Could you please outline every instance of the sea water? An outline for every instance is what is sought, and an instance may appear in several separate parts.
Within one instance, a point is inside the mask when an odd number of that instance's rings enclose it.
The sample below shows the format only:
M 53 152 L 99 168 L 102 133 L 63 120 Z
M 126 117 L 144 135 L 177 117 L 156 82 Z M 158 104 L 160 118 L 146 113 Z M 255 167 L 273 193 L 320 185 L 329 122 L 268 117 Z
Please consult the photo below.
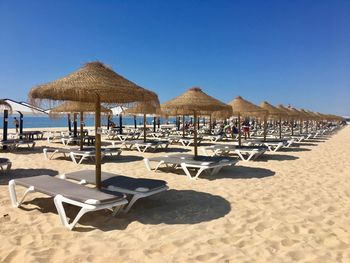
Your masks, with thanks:
M 68 127 L 68 120 L 67 116 L 59 118 L 51 118 L 47 116 L 23 116 L 23 128 L 43 128 L 64 127 Z M 134 125 L 134 117 L 124 116 L 122 118 L 122 125 Z M 84 119 L 85 126 L 94 126 L 94 121 L 95 121 L 93 116 L 85 116 Z M 8 129 L 15 128 L 14 122 L 13 121 L 15 116 L 19 121 L 19 116 L 15 115 L 10 115 L 8 119 Z M 171 118 L 167 119 L 161 118 L 161 125 L 166 123 L 171 124 L 175 123 L 175 118 Z M 101 116 L 101 122 L 102 126 L 107 126 L 107 116 Z M 136 117 L 136 121 L 137 125 L 143 125 L 143 117 Z M 119 117 L 115 115 L 112 119 L 116 126 L 120 125 L 119 124 Z M 147 124 L 153 124 L 153 117 L 147 117 L 146 120 Z M 3 121 L 0 121 L 0 128 L 3 129 Z M 71 122 L 73 126 L 73 116 L 71 116 Z M 79 115 L 78 117 L 78 124 L 79 122 Z

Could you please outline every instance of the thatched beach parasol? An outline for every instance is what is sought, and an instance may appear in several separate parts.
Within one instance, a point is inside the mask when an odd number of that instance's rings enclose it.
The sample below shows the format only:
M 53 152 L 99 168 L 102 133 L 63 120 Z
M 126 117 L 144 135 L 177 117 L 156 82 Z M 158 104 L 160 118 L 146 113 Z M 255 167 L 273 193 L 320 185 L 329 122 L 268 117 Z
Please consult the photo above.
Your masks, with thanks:
M 284 112 L 287 119 L 291 121 L 291 134 L 293 137 L 294 133 L 294 119 L 297 119 L 298 115 L 298 114 L 292 111 L 285 107 L 281 104 L 277 105 L 277 108 Z
M 110 68 L 100 62 L 87 63 L 87 64 L 78 70 L 66 76 L 52 82 L 38 86 L 32 89 L 29 94 L 30 101 L 40 104 L 42 102 L 47 102 L 67 100 L 74 101 L 91 102 L 95 103 L 95 131 L 96 137 L 95 141 L 96 151 L 96 185 L 99 189 L 101 186 L 101 122 L 100 117 L 101 103 L 110 103 L 127 104 L 145 101 L 150 104 L 158 105 L 159 101 L 157 96 L 154 92 L 144 89 L 116 73 Z
M 83 150 L 83 137 L 84 139 L 83 132 L 84 118 L 83 114 L 86 113 L 95 113 L 95 107 L 94 103 L 81 102 L 75 101 L 68 101 L 54 108 L 50 109 L 49 116 L 53 118 L 57 117 L 63 113 L 67 113 L 68 114 L 73 113 L 74 115 L 79 112 L 80 118 L 80 150 Z M 112 113 L 112 111 L 102 106 L 101 107 L 101 113 L 110 114 Z
M 267 111 L 269 116 L 270 116 L 273 118 L 274 118 L 278 119 L 279 123 L 279 137 L 281 140 L 282 136 L 282 118 L 283 116 L 287 116 L 287 114 L 283 111 L 277 108 L 269 103 L 265 101 L 259 105 L 259 106 Z M 266 133 L 264 136 L 264 138 L 266 138 Z M 265 133 L 265 131 L 263 132 Z
M 307 117 L 304 113 L 298 110 L 293 107 L 289 107 L 291 108 L 287 108 L 296 116 L 298 117 L 296 118 L 300 120 L 300 134 L 302 134 L 303 124 L 303 119 L 304 121 Z
M 176 113 L 184 115 L 194 115 L 194 153 L 196 157 L 198 155 L 197 146 L 197 116 L 203 112 L 213 112 L 227 109 L 229 106 L 203 92 L 201 88 L 197 87 L 193 87 L 181 95 L 163 104 L 161 109 L 165 114 L 169 113 Z
M 144 142 L 146 142 L 146 115 L 148 114 L 157 115 L 161 115 L 161 113 L 160 106 L 156 106 L 152 104 L 148 104 L 147 102 L 138 102 L 140 103 L 135 103 L 135 106 L 126 110 L 125 109 L 125 114 L 135 115 L 139 114 L 143 114 L 144 132 Z
M 264 123 L 266 123 L 266 121 L 267 111 L 258 106 L 257 106 L 250 102 L 244 99 L 240 96 L 238 96 L 232 101 L 228 104 L 232 107 L 233 114 L 234 116 L 238 116 L 238 128 L 239 136 L 238 138 L 240 147 L 241 145 L 241 128 L 240 117 L 243 116 L 264 116 Z

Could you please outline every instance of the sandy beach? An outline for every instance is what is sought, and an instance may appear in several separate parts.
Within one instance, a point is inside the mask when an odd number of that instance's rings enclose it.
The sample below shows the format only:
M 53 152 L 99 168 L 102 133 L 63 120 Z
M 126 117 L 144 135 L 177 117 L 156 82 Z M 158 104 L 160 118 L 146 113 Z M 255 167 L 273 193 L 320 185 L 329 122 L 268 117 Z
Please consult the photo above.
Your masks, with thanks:
M 131 176 L 162 179 L 168 181 L 169 191 L 138 201 L 128 214 L 114 217 L 107 211 L 99 211 L 85 215 L 73 231 L 69 231 L 60 224 L 53 201 L 45 195 L 37 193 L 30 196 L 21 209 L 11 207 L 7 186 L 9 179 L 42 174 L 55 175 L 71 171 L 94 168 L 94 164 L 77 165 L 66 159 L 43 160 L 42 148 L 48 142 L 38 141 L 35 151 L 1 152 L 1 157 L 9 158 L 14 165 L 9 173 L 0 175 L 0 262 L 207 262 L 350 262 L 350 162 L 350 127 L 346 127 L 330 137 L 301 144 L 297 147 L 265 155 L 261 160 L 252 162 L 240 162 L 234 167 L 226 168 L 214 177 L 205 176 L 193 182 L 181 173 L 177 174 L 164 170 L 155 173 L 146 171 L 142 158 L 161 155 L 165 153 L 140 153 L 136 151 L 124 151 L 120 157 L 106 158 L 102 166 L 102 170 Z M 183 149 L 189 150 L 193 149 L 170 145 L 170 152 Z M 69 214 L 75 214 L 78 210 L 70 206 Z

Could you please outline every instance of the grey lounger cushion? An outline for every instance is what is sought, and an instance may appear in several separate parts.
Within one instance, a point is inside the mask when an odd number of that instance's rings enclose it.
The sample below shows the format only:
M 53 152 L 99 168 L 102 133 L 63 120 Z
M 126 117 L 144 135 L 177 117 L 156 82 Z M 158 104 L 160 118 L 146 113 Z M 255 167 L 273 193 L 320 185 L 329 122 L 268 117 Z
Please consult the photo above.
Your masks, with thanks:
M 14 180 L 16 184 L 21 185 L 27 187 L 34 186 L 35 191 L 43 193 L 53 197 L 57 195 L 61 195 L 67 198 L 80 202 L 85 203 L 91 199 L 96 200 L 101 204 L 109 203 L 119 201 L 124 199 L 124 195 L 119 193 L 114 192 L 105 190 L 99 190 L 90 188 L 64 180 L 53 177 L 46 175 L 39 176 L 27 177 Z
M 145 190 L 152 191 L 165 187 L 167 183 L 166 181 L 160 180 L 140 178 L 134 178 L 115 174 L 106 172 L 102 172 L 102 186 L 106 188 L 111 185 L 120 188 L 126 189 L 131 191 L 140 192 L 145 192 Z M 88 183 L 95 184 L 95 170 L 83 170 L 81 171 L 66 173 L 65 176 L 66 178 L 81 181 L 79 180 L 84 180 Z

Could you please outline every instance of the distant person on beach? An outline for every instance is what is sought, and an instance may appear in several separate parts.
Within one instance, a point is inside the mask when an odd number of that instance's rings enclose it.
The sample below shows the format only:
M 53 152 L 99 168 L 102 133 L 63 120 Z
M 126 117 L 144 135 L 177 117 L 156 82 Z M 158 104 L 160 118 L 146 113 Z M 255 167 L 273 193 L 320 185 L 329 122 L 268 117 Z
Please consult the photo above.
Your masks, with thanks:
M 246 140 L 248 136 L 249 139 L 250 137 L 250 125 L 248 121 L 244 121 L 242 125 L 243 131 L 243 133 Z
M 13 122 L 13 123 L 16 129 L 16 133 L 20 132 L 19 131 L 19 122 L 15 116 Z

